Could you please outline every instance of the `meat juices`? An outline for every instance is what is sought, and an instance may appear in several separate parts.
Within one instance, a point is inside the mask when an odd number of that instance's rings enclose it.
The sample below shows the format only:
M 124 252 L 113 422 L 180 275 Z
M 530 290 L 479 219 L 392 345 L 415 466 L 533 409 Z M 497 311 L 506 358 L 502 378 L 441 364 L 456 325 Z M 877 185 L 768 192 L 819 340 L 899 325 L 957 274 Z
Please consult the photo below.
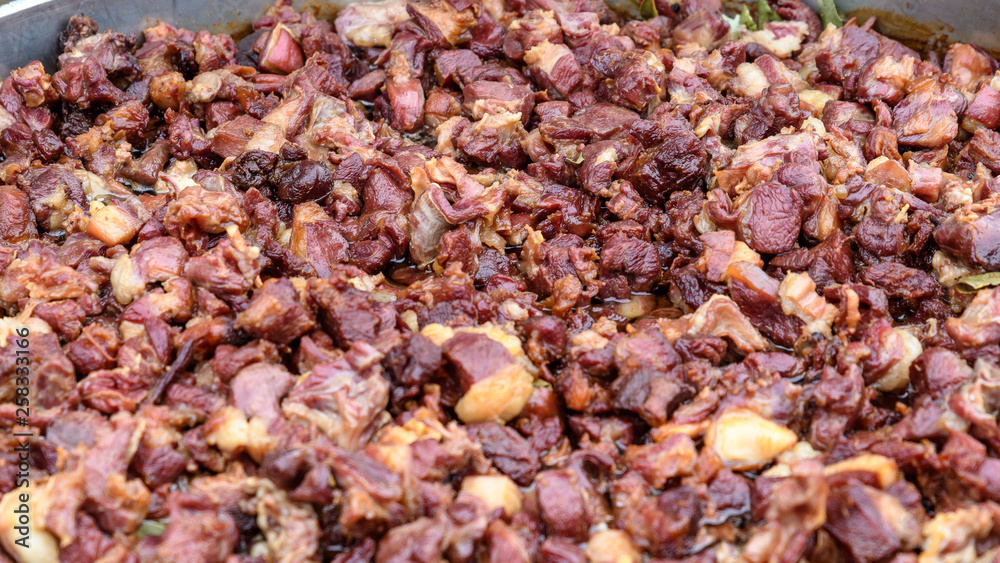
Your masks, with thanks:
M 1000 547 L 1000 289 L 989 274 L 1000 266 L 1000 64 L 972 44 L 923 55 L 874 31 L 872 21 L 827 26 L 800 0 L 771 1 L 776 20 L 748 30 L 712 0 L 653 1 L 658 16 L 629 21 L 596 0 L 437 0 L 350 4 L 330 23 L 279 0 L 242 39 L 159 24 L 136 36 L 98 28 L 99 22 L 76 15 L 61 36 L 58 69 L 27 61 L 0 83 L 0 420 L 10 436 L 17 426 L 18 329 L 31 332 L 30 551 L 17 546 L 18 444 L 11 436 L 0 448 L 0 559 L 22 562 L 583 562 L 995 561 Z

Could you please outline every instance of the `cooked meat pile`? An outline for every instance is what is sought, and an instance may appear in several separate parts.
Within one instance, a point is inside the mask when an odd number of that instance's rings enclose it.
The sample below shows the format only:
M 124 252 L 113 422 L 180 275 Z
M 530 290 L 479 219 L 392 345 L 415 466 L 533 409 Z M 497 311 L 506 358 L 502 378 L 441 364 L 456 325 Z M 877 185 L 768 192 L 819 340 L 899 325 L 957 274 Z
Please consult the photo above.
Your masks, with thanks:
M 0 561 L 209 563 L 388 562 L 994 562 L 1000 555 L 1000 287 L 1000 176 L 1000 64 L 972 44 L 923 55 L 855 21 L 826 25 L 799 0 L 775 0 L 767 21 L 721 14 L 717 0 L 655 1 L 656 17 L 626 20 L 595 0 L 440 0 L 349 5 L 331 24 L 281 0 L 241 39 L 158 24 L 137 39 L 75 16 L 60 39 L 63 52 L 52 75 L 38 61 L 13 71 L 0 85 L 0 345 L 0 495 Z M 30 359 L 30 428 L 15 409 L 22 356 Z M 19 531 L 16 509 L 29 492 L 30 524 Z M 34 433 L 25 458 L 15 432 Z M 31 548 L 14 543 L 28 531 Z

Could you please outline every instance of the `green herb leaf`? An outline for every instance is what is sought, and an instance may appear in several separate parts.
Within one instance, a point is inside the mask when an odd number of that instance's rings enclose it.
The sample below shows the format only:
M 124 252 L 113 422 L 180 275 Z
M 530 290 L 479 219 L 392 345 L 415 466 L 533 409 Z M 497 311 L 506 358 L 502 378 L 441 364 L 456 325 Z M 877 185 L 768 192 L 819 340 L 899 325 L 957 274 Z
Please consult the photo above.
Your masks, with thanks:
M 745 26 L 748 30 L 753 31 L 757 31 L 757 26 L 753 19 L 747 6 L 743 5 L 741 14 L 739 16 L 739 24 Z
M 782 19 L 769 5 L 766 0 L 758 0 L 758 28 L 762 30 L 766 23 L 782 21 Z
M 843 18 L 837 10 L 834 0 L 819 0 L 819 4 L 821 20 L 824 28 L 831 23 L 839 28 L 843 26 L 844 22 Z
M 1000 272 L 990 272 L 988 273 L 973 275 L 964 277 L 958 280 L 956 288 L 961 292 L 966 293 L 973 293 L 981 289 L 988 287 L 996 286 L 1000 285 Z
M 640 16 L 644 19 L 649 19 L 657 16 L 658 14 L 655 4 L 654 0 L 642 0 L 639 6 L 639 10 Z
M 736 15 L 731 16 L 727 16 L 723 14 L 721 16 L 724 21 L 725 21 L 729 28 L 730 36 L 734 40 L 739 38 L 740 17 Z
M 150 520 L 144 520 L 141 524 L 136 534 L 137 538 L 140 539 L 147 536 L 161 536 L 166 528 L 166 524 L 162 522 Z
M 565 160 L 566 162 L 571 164 L 578 165 L 582 163 L 584 159 L 581 153 L 576 159 L 572 159 L 566 158 Z

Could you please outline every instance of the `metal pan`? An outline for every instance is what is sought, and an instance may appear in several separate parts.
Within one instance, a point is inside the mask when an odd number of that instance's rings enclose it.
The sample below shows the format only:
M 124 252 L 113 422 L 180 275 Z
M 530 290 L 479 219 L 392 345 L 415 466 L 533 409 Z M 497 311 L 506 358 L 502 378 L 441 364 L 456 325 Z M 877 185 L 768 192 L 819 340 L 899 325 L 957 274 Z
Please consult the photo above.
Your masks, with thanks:
M 15 0 L 0 7 L 0 77 L 33 60 L 41 60 L 50 71 L 54 70 L 58 51 L 57 38 L 72 15 L 81 13 L 91 16 L 103 29 L 110 28 L 127 33 L 136 33 L 160 20 L 192 30 L 207 29 L 217 32 L 238 33 L 272 4 L 272 0 Z M 995 9 L 997 2 L 977 0 L 837 0 L 840 10 L 861 20 L 874 15 L 878 17 L 877 30 L 907 43 L 936 46 L 958 41 L 974 43 L 995 55 L 1000 54 L 1000 12 Z M 294 2 L 296 6 L 315 9 L 319 16 L 331 16 L 339 5 L 350 4 L 351 0 Z M 804 0 L 815 8 L 817 0 Z
M 997 10 L 997 3 L 991 0 L 835 0 L 840 11 L 863 22 L 872 16 L 878 17 L 875 30 L 915 47 L 923 46 L 940 47 L 956 42 L 973 43 L 995 56 L 1000 55 L 1000 34 L 996 31 L 1000 25 L 1000 14 Z M 802 0 L 816 10 L 818 0 Z
M 192 30 L 208 29 L 215 32 L 237 33 L 248 29 L 251 22 L 273 4 L 275 0 L 15 0 L 0 7 L 0 76 L 5 76 L 12 70 L 34 60 L 40 60 L 50 72 L 54 71 L 58 54 L 58 37 L 71 17 L 76 14 L 86 14 L 95 20 L 101 29 L 112 29 L 126 33 L 138 33 L 160 21 Z M 329 1 L 295 1 L 296 7 L 308 7 L 316 11 L 319 16 L 332 16 L 339 5 L 347 5 L 351 0 Z

